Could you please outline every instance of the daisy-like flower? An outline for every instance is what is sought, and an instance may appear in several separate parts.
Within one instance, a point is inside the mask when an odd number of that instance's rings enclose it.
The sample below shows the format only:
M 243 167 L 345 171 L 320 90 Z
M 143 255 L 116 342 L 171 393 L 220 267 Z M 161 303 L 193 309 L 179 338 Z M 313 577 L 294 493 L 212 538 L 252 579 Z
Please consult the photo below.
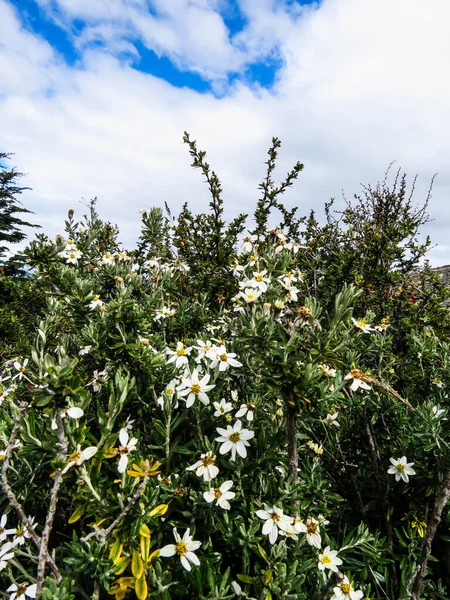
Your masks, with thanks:
M 417 473 L 411 468 L 414 462 L 408 463 L 405 455 L 397 460 L 390 458 L 391 465 L 388 470 L 388 474 L 394 474 L 396 482 L 402 480 L 408 483 L 410 475 L 414 475 Z
M 114 256 L 108 252 L 105 252 L 102 257 L 101 262 L 102 265 L 113 265 L 115 261 L 114 260 Z
M 16 531 L 17 530 L 13 528 L 9 529 L 6 529 L 7 515 L 5 514 L 4 513 L 0 519 L 0 542 L 2 542 L 6 539 L 8 535 L 13 535 Z
M 80 348 L 78 355 L 81 356 L 88 354 L 91 351 L 92 347 L 92 345 L 86 345 L 81 347 Z
M 241 248 L 242 252 L 249 253 L 251 252 L 253 247 L 253 243 L 257 241 L 257 236 L 255 235 L 248 235 L 243 238 L 242 242 L 242 246 Z
M 323 363 L 319 365 L 319 368 L 326 377 L 335 377 L 336 375 L 336 369 L 331 367 L 327 364 Z
M 321 544 L 320 525 L 319 521 L 309 516 L 306 522 L 306 539 L 307 543 L 319 549 L 321 548 Z
M 241 298 L 248 304 L 256 302 L 257 299 L 261 296 L 261 292 L 260 290 L 256 290 L 252 288 L 246 288 L 245 290 L 240 292 L 237 296 L 237 298 Z
M 351 372 L 344 377 L 344 381 L 353 380 L 349 388 L 353 391 L 357 391 L 358 389 L 367 390 L 371 389 L 367 382 L 365 381 L 366 375 L 359 369 L 352 369 Z
M 355 327 L 359 328 L 359 329 L 365 333 L 370 334 L 370 332 L 374 330 L 374 328 L 370 325 L 366 324 L 366 322 L 362 319 L 358 320 L 352 317 L 352 321 Z
M 24 582 L 19 585 L 13 584 L 5 591 L 11 592 L 9 600 L 16 600 L 16 598 L 22 598 L 23 596 L 31 598 L 36 598 L 36 591 L 37 587 L 36 584 L 31 585 L 30 586 L 28 582 Z
M 65 407 L 61 412 L 61 418 L 69 417 L 70 418 L 77 419 L 81 418 L 84 414 L 84 410 L 78 407 Z M 53 419 L 51 423 L 51 429 L 56 431 L 57 427 L 56 419 Z
M 278 535 L 280 529 L 286 532 L 292 532 L 292 524 L 294 520 L 293 518 L 283 514 L 283 510 L 275 506 L 271 508 L 266 504 L 264 504 L 264 510 L 260 510 L 256 511 L 256 515 L 265 522 L 262 528 L 262 533 L 269 536 L 269 541 L 272 545 L 276 542 Z
M 364 596 L 363 592 L 359 590 L 355 591 L 352 585 L 351 585 L 347 576 L 344 577 L 343 581 L 333 588 L 334 595 L 332 596 L 331 600 L 360 600 Z
M 194 541 L 190 535 L 190 528 L 187 529 L 182 538 L 179 535 L 176 528 L 174 528 L 173 533 L 176 543 L 167 545 L 160 549 L 160 557 L 170 557 L 176 555 L 177 553 L 180 558 L 182 566 L 189 572 L 191 569 L 191 564 L 199 567 L 200 563 L 198 557 L 193 553 L 201 546 L 201 542 L 197 541 Z
M 233 485 L 233 482 L 230 480 L 224 482 L 220 487 L 216 488 L 212 488 L 204 493 L 203 496 L 206 502 L 210 503 L 216 501 L 217 505 L 226 510 L 230 510 L 230 504 L 231 503 L 227 502 L 235 497 L 235 493 L 230 491 L 229 491 Z
M 166 354 L 171 356 L 167 362 L 169 364 L 175 362 L 176 369 L 182 367 L 188 364 L 188 357 L 192 350 L 192 347 L 187 347 L 181 342 L 177 342 L 177 346 L 175 351 L 170 349 L 166 349 Z
M 198 347 L 195 347 L 198 353 L 196 361 L 199 362 L 204 358 L 209 356 L 209 354 L 215 347 L 215 345 L 209 340 L 208 339 L 205 343 L 201 340 L 197 340 L 197 343 Z
M 193 465 L 185 469 L 188 471 L 195 471 L 198 477 L 203 477 L 204 481 L 210 481 L 218 475 L 219 471 L 218 467 L 215 464 L 216 460 L 216 456 L 210 451 L 204 454 L 201 454 L 200 460 Z
M 439 388 L 442 388 L 444 384 L 443 383 L 440 378 L 435 378 L 432 380 L 432 384 Z
M 328 425 L 333 425 L 337 427 L 340 427 L 340 425 L 338 421 L 337 422 L 338 414 L 336 411 L 335 413 L 331 414 L 329 413 L 325 419 L 323 419 L 323 422 Z
M 254 437 L 254 432 L 246 429 L 242 429 L 242 422 L 238 419 L 233 426 L 228 425 L 226 430 L 221 428 L 216 428 L 216 431 L 221 435 L 214 440 L 222 444 L 219 450 L 220 454 L 225 454 L 231 451 L 232 456 L 230 460 L 235 461 L 236 455 L 236 451 L 243 459 L 247 456 L 246 446 L 250 445 L 248 441 Z
M 14 557 L 14 552 L 10 552 L 11 549 L 13 549 L 13 545 L 10 541 L 0 547 L 0 571 L 7 567 L 8 563 L 8 559 L 9 560 Z
M 224 345 L 220 345 L 214 352 L 215 355 L 210 365 L 211 369 L 215 368 L 218 364 L 219 368 L 219 371 L 222 372 L 226 371 L 230 366 L 235 367 L 241 367 L 242 363 L 235 359 L 236 355 L 235 353 L 228 353 Z
M 241 418 L 245 416 L 246 416 L 246 418 L 249 422 L 253 421 L 254 415 L 255 409 L 256 411 L 256 406 L 252 403 L 251 402 L 247 402 L 247 403 L 241 405 L 238 411 L 235 416 L 237 418 Z
M 31 538 L 31 533 L 26 525 L 19 524 L 15 530 L 14 529 L 15 536 L 13 540 L 12 545 L 14 547 L 24 545 L 27 539 Z M 31 524 L 34 528 L 34 517 L 30 519 Z
M 89 304 L 89 308 L 92 310 L 96 309 L 95 308 L 103 306 L 104 302 L 101 300 L 99 295 L 94 295 L 94 296 Z
M 233 406 L 231 402 L 227 402 L 223 397 L 220 402 L 213 402 L 213 405 L 216 410 L 214 413 L 215 418 L 216 417 L 220 417 L 233 410 Z
M 267 284 L 270 283 L 270 279 L 264 276 L 268 273 L 266 269 L 261 271 L 253 271 L 253 278 L 248 282 L 250 287 L 257 289 L 264 293 L 266 292 L 268 287 Z
M 75 249 L 65 253 L 66 263 L 68 264 L 72 264 L 76 265 L 78 264 L 78 260 L 82 257 L 82 252 L 79 250 Z
M 130 454 L 136 450 L 138 440 L 134 437 L 130 439 L 129 434 L 127 428 L 123 427 L 120 431 L 119 435 L 119 439 L 120 445 L 118 449 L 118 453 L 120 456 L 118 467 L 118 473 L 124 473 L 127 467 Z
M 318 557 L 318 566 L 319 570 L 323 571 L 327 569 L 334 572 L 338 572 L 338 566 L 342 564 L 342 560 L 337 556 L 338 551 L 331 550 L 328 545 Z
M 174 396 L 177 391 L 179 384 L 178 380 L 172 379 L 166 387 L 161 397 L 160 396 L 157 400 L 158 405 L 163 409 L 164 407 L 164 398 L 166 397 L 171 403 Z M 178 401 L 177 401 L 174 408 L 177 409 L 179 405 Z
M 28 362 L 29 362 L 28 358 L 25 358 L 22 364 L 17 361 L 14 361 L 13 365 L 17 372 L 12 378 L 12 380 L 18 378 L 20 382 L 24 376 Z
M 206 406 L 210 403 L 207 393 L 215 387 L 215 384 L 208 384 L 210 378 L 209 374 L 204 375 L 200 380 L 197 369 L 194 369 L 190 377 L 182 378 L 181 385 L 177 388 L 179 397 L 187 397 L 186 402 L 186 407 L 188 408 L 192 406 L 197 398 Z
M 77 449 L 68 456 L 68 462 L 62 471 L 62 474 L 66 473 L 71 467 L 76 466 L 80 466 L 84 461 L 88 460 L 94 456 L 97 451 L 97 447 L 95 446 L 88 447 L 81 451 L 81 446 L 77 444 Z
M 441 415 L 446 413 L 446 410 L 444 409 L 440 409 L 438 405 L 436 405 L 432 407 L 431 413 L 432 419 L 439 419 Z

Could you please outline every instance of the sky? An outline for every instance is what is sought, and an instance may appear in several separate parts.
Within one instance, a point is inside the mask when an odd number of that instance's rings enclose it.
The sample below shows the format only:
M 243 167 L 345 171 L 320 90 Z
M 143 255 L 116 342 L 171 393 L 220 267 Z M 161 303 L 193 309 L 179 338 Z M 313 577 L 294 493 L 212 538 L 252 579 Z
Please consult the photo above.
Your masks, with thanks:
M 85 209 L 83 202 L 97 196 L 100 216 L 119 225 L 124 246 L 132 247 L 140 232 L 140 210 L 167 203 L 175 214 L 187 201 L 195 213 L 207 210 L 209 199 L 201 174 L 190 167 L 191 159 L 182 139 L 184 131 L 189 131 L 222 181 L 227 218 L 254 210 L 272 136 L 282 139 L 275 181 L 280 181 L 298 160 L 305 164 L 304 171 L 283 198 L 289 207 L 299 206 L 299 215 L 314 209 L 322 216 L 324 203 L 334 196 L 338 208 L 366 185 L 382 179 L 390 163 L 408 174 L 411 182 L 417 173 L 416 203 L 424 201 L 432 176 L 437 173 L 429 209 L 432 220 L 424 229 L 436 245 L 428 255 L 432 265 L 450 264 L 450 77 L 448 73 L 450 4 L 447 0 L 335 0 L 308 1 L 293 0 L 0 0 L 0 152 L 15 153 L 9 164 L 26 174 L 21 183 L 33 189 L 22 194 L 22 201 L 50 237 L 61 231 L 69 208 L 81 216 Z

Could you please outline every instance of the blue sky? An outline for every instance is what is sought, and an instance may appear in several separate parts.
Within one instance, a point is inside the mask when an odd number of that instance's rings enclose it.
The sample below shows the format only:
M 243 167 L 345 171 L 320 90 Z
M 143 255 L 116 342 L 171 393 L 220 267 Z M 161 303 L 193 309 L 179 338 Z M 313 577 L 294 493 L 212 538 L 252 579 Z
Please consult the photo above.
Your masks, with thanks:
M 22 0 L 18 2 L 10 2 L 19 9 L 19 14 L 24 27 L 46 40 L 64 59 L 70 66 L 81 60 L 84 52 L 76 45 L 76 40 L 89 25 L 84 19 L 75 17 L 68 21 L 64 17 L 64 11 L 60 11 L 57 2 L 48 2 L 40 3 L 35 0 Z M 163 79 L 175 87 L 187 87 L 202 93 L 206 91 L 220 95 L 226 92 L 223 83 L 218 90 L 209 78 L 187 68 L 180 68 L 168 56 L 146 44 L 138 37 L 133 38 L 130 34 L 129 39 L 136 53 L 124 52 L 121 57 L 129 61 L 134 69 Z M 274 50 L 227 74 L 227 84 L 242 80 L 248 85 L 255 85 L 270 89 L 275 84 L 277 72 L 282 68 L 283 60 Z M 230 0 L 221 4 L 219 12 L 231 40 L 244 30 L 248 23 L 248 18 L 240 6 L 238 0 Z M 310 5 L 319 7 L 319 0 L 289 0 L 284 3 L 287 10 Z M 151 0 L 149 0 L 147 11 L 151 14 L 158 15 L 158 11 L 153 9 Z M 107 46 L 107 42 L 98 40 L 90 43 L 90 46 Z
M 417 203 L 424 199 L 433 173 L 438 173 L 429 209 L 434 220 L 426 229 L 437 245 L 429 256 L 435 264 L 450 263 L 450 245 L 446 231 L 450 225 L 450 145 L 448 141 L 450 93 L 448 77 L 450 3 L 446 0 L 330 0 L 300 2 L 293 0 L 13 0 L 0 0 L 0 151 L 14 153 L 14 165 L 26 175 L 23 183 L 33 189 L 23 194 L 24 204 L 36 213 L 36 219 L 51 236 L 61 231 L 68 208 L 83 212 L 81 201 L 97 196 L 103 217 L 120 225 L 124 245 L 133 245 L 139 233 L 140 209 L 167 202 L 175 213 L 187 199 L 194 211 L 207 209 L 209 198 L 199 173 L 190 168 L 190 157 L 181 139 L 186 129 L 204 150 L 223 183 L 226 215 L 230 218 L 242 211 L 253 212 L 268 150 L 273 135 L 283 140 L 276 177 L 278 181 L 299 159 L 306 166 L 297 183 L 284 197 L 288 206 L 298 205 L 300 215 L 315 209 L 320 218 L 324 202 L 334 196 L 338 207 L 360 189 L 360 184 L 376 184 L 392 161 L 412 176 L 418 173 Z

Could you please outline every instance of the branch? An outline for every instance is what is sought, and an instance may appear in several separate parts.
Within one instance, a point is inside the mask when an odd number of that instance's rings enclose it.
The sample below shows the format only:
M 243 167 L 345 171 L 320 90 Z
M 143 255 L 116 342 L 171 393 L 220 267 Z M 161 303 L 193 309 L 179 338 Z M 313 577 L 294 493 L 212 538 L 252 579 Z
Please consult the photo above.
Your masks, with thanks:
M 20 408 L 13 427 L 6 450 L 1 472 L 1 481 L 2 489 L 11 506 L 13 507 L 24 525 L 30 534 L 33 541 L 39 552 L 41 549 L 41 538 L 36 532 L 33 524 L 27 516 L 8 482 L 7 475 L 11 453 L 25 412 L 28 407 L 28 402 L 23 402 Z M 49 566 L 58 583 L 62 578 L 60 572 L 52 558 L 47 554 L 45 559 Z
M 42 535 L 38 560 L 37 583 L 37 597 L 41 594 L 45 573 L 45 568 L 47 560 L 49 539 L 53 524 L 58 500 L 58 495 L 62 482 L 63 477 L 62 470 L 59 469 L 54 478 L 53 486 L 51 491 L 49 507 Z M 68 444 L 65 435 L 60 410 L 58 410 L 55 417 L 57 428 L 59 443 L 59 449 L 57 455 L 60 460 L 65 460 L 68 452 Z

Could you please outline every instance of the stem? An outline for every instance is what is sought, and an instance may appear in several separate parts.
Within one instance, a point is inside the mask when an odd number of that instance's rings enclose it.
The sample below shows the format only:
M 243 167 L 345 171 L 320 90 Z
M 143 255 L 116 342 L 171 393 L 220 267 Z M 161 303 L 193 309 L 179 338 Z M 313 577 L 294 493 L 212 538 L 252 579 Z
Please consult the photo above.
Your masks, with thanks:
M 48 547 L 50 535 L 52 528 L 57 506 L 59 490 L 61 486 L 63 478 L 62 470 L 59 469 L 54 478 L 53 486 L 51 491 L 49 507 L 41 539 L 38 561 L 37 580 L 37 588 L 36 595 L 38 598 L 42 590 L 44 580 L 46 563 L 48 554 Z M 58 410 L 55 417 L 57 427 L 59 443 L 59 449 L 57 455 L 60 460 L 65 460 L 68 452 L 68 443 L 64 431 L 60 410 Z
M 298 458 L 297 435 L 297 420 L 298 410 L 294 398 L 293 390 L 291 388 L 288 392 L 287 415 L 287 431 L 288 453 L 288 470 L 293 479 L 294 484 L 298 482 Z
M 437 528 L 441 520 L 443 511 L 450 497 L 450 471 L 448 471 L 443 484 L 438 494 L 434 505 L 432 514 L 427 525 L 426 533 L 423 540 L 422 552 L 418 566 L 408 582 L 406 586 L 406 590 L 413 600 L 420 600 L 421 593 L 424 579 L 426 574 L 428 561 L 431 550 L 432 543 L 436 533 Z M 412 593 L 409 592 L 409 588 L 414 581 Z

